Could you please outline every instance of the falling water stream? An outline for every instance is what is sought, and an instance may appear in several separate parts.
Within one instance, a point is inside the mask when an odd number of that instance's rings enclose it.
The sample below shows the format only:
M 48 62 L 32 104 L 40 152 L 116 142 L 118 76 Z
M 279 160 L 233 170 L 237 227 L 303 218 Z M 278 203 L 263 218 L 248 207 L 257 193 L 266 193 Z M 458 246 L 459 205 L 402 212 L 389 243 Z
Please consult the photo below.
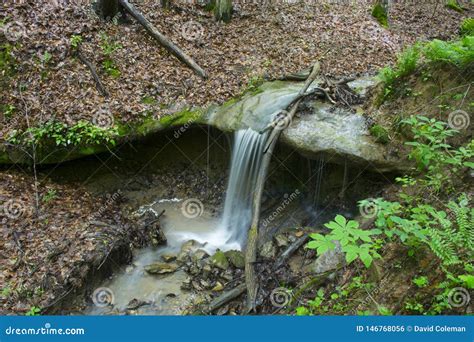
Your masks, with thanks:
M 247 231 L 250 224 L 252 213 L 252 200 L 256 182 L 262 159 L 267 133 L 261 134 L 250 129 L 244 130 L 240 130 L 235 133 L 235 144 L 233 148 L 230 177 L 227 188 L 223 215 L 220 229 L 225 229 L 229 237 L 226 243 L 235 243 L 242 246 L 245 240 Z

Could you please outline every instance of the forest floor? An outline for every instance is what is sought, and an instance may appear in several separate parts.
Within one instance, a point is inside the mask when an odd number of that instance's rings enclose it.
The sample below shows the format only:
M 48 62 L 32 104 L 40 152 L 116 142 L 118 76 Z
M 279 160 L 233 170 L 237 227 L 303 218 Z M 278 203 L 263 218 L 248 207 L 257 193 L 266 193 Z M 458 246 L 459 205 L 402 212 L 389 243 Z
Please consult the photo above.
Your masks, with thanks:
M 136 5 L 154 25 L 193 58 L 209 73 L 209 79 L 203 80 L 157 44 L 132 18 L 119 19 L 117 24 L 101 21 L 90 6 L 79 5 L 65 6 L 51 2 L 24 1 L 2 2 L 0 18 L 3 22 L 12 60 L 8 62 L 15 71 L 1 82 L 6 85 L 0 94 L 0 104 L 13 106 L 13 119 L 2 116 L 1 139 L 11 130 L 26 128 L 24 113 L 27 107 L 31 126 L 43 123 L 52 118 L 71 125 L 81 120 L 91 121 L 98 112 L 107 110 L 120 122 L 140 121 L 147 115 L 158 117 L 184 107 L 205 106 L 211 103 L 222 103 L 240 94 L 250 85 L 262 79 L 273 79 L 312 66 L 315 60 L 323 61 L 323 74 L 336 76 L 374 73 L 380 68 L 395 61 L 396 55 L 405 46 L 413 43 L 417 40 L 448 39 L 457 35 L 461 20 L 472 15 L 473 5 L 461 14 L 447 7 L 421 3 L 394 3 L 391 9 L 389 28 L 384 28 L 372 17 L 370 1 L 350 2 L 350 5 L 298 2 L 291 4 L 280 2 L 270 5 L 236 2 L 234 18 L 229 24 L 216 23 L 211 14 L 198 5 L 178 1 L 170 11 L 164 11 L 156 1 L 141 1 Z M 81 35 L 83 54 L 96 66 L 99 76 L 110 96 L 104 99 L 98 92 L 89 70 L 72 53 L 70 40 L 73 35 Z

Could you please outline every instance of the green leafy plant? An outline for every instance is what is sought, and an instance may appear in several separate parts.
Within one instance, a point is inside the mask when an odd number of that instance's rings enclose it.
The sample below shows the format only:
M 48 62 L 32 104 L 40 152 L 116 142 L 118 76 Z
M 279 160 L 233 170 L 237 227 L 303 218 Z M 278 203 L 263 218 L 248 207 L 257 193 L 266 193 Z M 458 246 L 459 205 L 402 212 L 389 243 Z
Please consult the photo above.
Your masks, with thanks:
M 386 9 L 384 8 L 382 4 L 378 3 L 376 3 L 373 7 L 372 12 L 372 16 L 384 27 L 388 27 L 388 18 Z
M 377 252 L 378 247 L 370 236 L 382 233 L 379 229 L 365 230 L 359 228 L 359 223 L 353 220 L 347 221 L 345 217 L 341 215 L 337 215 L 334 220 L 324 225 L 332 231 L 326 235 L 318 234 L 311 234 L 312 241 L 308 242 L 307 248 L 316 250 L 318 255 L 320 255 L 336 247 L 335 241 L 339 242 L 342 250 L 345 254 L 347 263 L 350 263 L 359 258 L 363 262 L 366 267 L 370 266 L 374 258 L 378 258 L 382 257 Z
M 49 189 L 47 193 L 43 195 L 42 200 L 46 203 L 56 198 L 57 198 L 57 194 L 56 190 L 52 189 Z
M 460 35 L 463 36 L 474 36 L 474 18 L 467 18 L 463 20 L 460 27 Z
M 418 43 L 405 49 L 399 56 L 395 67 L 387 67 L 380 69 L 378 77 L 384 84 L 384 88 L 381 100 L 385 100 L 394 94 L 396 84 L 416 70 L 421 59 L 422 60 L 437 64 L 446 64 L 453 65 L 461 69 L 468 68 L 474 61 L 474 36 L 467 32 L 464 37 L 457 40 L 449 41 L 434 40 L 426 43 Z M 470 31 L 472 23 L 467 21 L 462 32 Z M 422 75 L 425 81 L 429 79 L 426 75 L 426 71 L 424 71 L 425 75 Z
M 16 108 L 15 106 L 10 104 L 5 104 L 7 105 L 1 105 L 0 107 L 2 111 L 5 118 L 10 119 L 13 115 L 16 110 Z
M 450 64 L 462 69 L 462 68 L 469 67 L 474 61 L 474 35 L 466 35 L 460 39 L 450 42 L 442 41 L 436 39 L 426 44 L 424 48 L 424 55 L 430 62 L 437 63 Z
M 463 11 L 463 9 L 456 0 L 448 0 L 446 4 L 446 7 L 455 11 L 462 13 Z
M 31 307 L 29 311 L 24 315 L 28 316 L 36 316 L 40 315 L 41 311 L 41 309 L 35 306 Z
M 452 176 L 461 169 L 467 167 L 473 169 L 474 165 L 471 161 L 474 154 L 474 140 L 465 146 L 455 149 L 447 143 L 447 139 L 457 133 L 457 131 L 450 129 L 446 123 L 421 116 L 412 116 L 402 122 L 410 126 L 415 140 L 405 144 L 412 147 L 408 158 L 415 160 L 420 171 L 427 171 L 426 178 L 421 180 L 423 185 L 431 188 L 435 191 L 439 191 L 442 185 L 450 184 L 452 180 Z
M 243 94 L 245 94 L 250 93 L 254 95 L 262 91 L 258 88 L 263 84 L 264 80 L 261 76 L 254 76 L 250 78 L 243 92 Z
M 14 47 L 10 44 L 6 44 L 0 45 L 0 73 L 6 77 L 10 77 L 14 75 L 17 69 L 17 63 L 15 57 L 14 59 L 13 51 Z
M 416 277 L 412 280 L 415 285 L 420 288 L 426 287 L 429 283 L 428 278 L 425 276 L 419 276 L 421 277 Z
M 2 289 L 0 294 L 2 298 L 5 298 L 9 297 L 9 296 L 11 292 L 11 288 L 9 287 L 6 287 L 2 288 Z
M 8 141 L 13 144 L 31 146 L 33 145 L 40 146 L 52 143 L 58 146 L 77 146 L 83 144 L 89 145 L 100 144 L 106 144 L 115 145 L 115 141 L 114 137 L 119 133 L 116 127 L 108 128 L 102 128 L 85 121 L 80 121 L 71 127 L 66 124 L 58 121 L 50 120 L 44 125 L 36 127 L 32 127 L 22 132 L 16 131 L 8 137 Z
M 398 57 L 397 64 L 393 67 L 386 67 L 381 69 L 378 76 L 385 85 L 384 92 L 384 97 L 388 97 L 392 94 L 393 90 L 394 83 L 398 80 L 414 72 L 416 68 L 418 61 L 420 57 L 420 44 L 416 44 L 412 46 L 405 49 Z
M 83 40 L 82 36 L 78 35 L 72 35 L 70 39 L 70 44 L 72 49 L 77 49 L 79 47 Z
M 122 48 L 122 45 L 113 41 L 111 38 L 104 33 L 100 34 L 101 41 L 100 45 L 102 52 L 105 57 L 102 62 L 102 66 L 105 72 L 111 76 L 116 78 L 120 76 L 120 71 L 116 64 L 112 58 L 112 55 L 118 50 Z

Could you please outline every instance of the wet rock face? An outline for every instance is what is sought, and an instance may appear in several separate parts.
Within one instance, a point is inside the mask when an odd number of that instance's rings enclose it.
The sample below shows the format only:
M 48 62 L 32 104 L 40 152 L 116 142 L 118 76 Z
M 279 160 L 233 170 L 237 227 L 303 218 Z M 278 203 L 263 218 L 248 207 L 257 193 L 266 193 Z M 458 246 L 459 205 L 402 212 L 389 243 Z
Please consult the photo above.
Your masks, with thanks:
M 335 157 L 334 162 L 348 160 L 356 164 L 376 168 L 381 171 L 393 171 L 407 168 L 398 159 L 390 156 L 386 146 L 377 143 L 370 133 L 364 117 L 353 110 L 345 108 L 336 108 L 328 102 L 319 100 L 312 100 L 301 104 L 300 110 L 287 129 L 282 132 L 281 141 L 312 160 L 323 154 Z M 240 101 L 222 106 L 209 112 L 203 121 L 225 131 L 232 131 L 243 128 L 250 127 L 255 130 L 260 131 L 267 127 L 276 113 L 289 105 L 296 96 L 302 85 L 298 82 L 285 82 L 277 81 L 263 84 L 260 93 L 244 96 Z M 361 78 L 348 84 L 354 91 L 364 97 L 368 89 L 377 83 L 373 78 Z M 318 81 L 313 84 L 317 85 Z

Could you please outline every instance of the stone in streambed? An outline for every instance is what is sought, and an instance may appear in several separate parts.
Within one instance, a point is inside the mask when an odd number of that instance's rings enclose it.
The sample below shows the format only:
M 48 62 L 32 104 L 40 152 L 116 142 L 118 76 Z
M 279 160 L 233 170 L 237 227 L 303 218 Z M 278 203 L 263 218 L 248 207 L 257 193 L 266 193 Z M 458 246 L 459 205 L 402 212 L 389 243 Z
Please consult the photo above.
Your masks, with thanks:
M 338 269 L 345 264 L 345 255 L 342 250 L 340 243 L 336 241 L 333 242 L 337 245 L 334 249 L 326 251 L 321 255 L 317 257 L 317 258 L 311 266 L 311 270 L 315 275 Z
M 265 243 L 264 243 L 261 248 L 260 251 L 260 256 L 265 259 L 273 259 L 276 257 L 277 251 L 273 241 L 269 241 Z
M 161 257 L 161 258 L 163 261 L 168 263 L 169 262 L 175 261 L 177 258 L 178 257 L 174 254 L 163 254 Z
M 212 289 L 212 291 L 219 292 L 217 291 L 221 291 L 225 288 L 224 287 L 220 282 L 217 282 L 215 286 Z
M 243 269 L 245 266 L 245 258 L 242 252 L 237 250 L 231 250 L 224 253 L 227 258 L 230 262 L 235 268 Z
M 227 270 L 229 266 L 229 262 L 224 252 L 223 252 L 219 250 L 215 252 L 215 253 L 211 258 L 211 263 L 215 266 L 223 270 Z
M 280 235 L 275 236 L 275 242 L 278 248 L 279 247 L 284 247 L 288 246 L 289 242 L 288 238 L 284 235 L 282 234 L 278 234 Z
M 191 259 L 194 261 L 199 261 L 204 259 L 210 255 L 205 251 L 201 249 L 198 249 L 197 251 L 192 254 L 191 255 Z
M 173 273 L 177 270 L 179 266 L 177 264 L 169 263 L 164 263 L 158 262 L 146 266 L 144 267 L 145 271 L 149 274 L 164 274 Z

